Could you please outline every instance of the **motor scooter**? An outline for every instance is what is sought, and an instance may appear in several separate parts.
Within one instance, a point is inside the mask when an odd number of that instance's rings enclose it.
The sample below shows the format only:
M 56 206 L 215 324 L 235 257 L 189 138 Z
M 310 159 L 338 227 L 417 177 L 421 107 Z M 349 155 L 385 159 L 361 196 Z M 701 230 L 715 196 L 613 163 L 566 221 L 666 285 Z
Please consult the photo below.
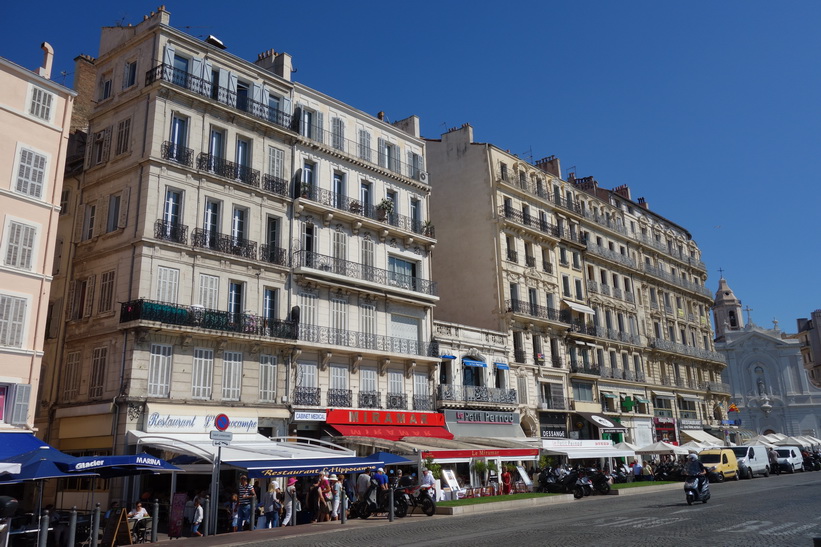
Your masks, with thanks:
M 601 494 L 608 494 L 611 489 L 609 476 L 597 469 L 592 467 L 587 469 L 587 477 L 592 484 L 594 490 Z
M 709 479 L 704 475 L 689 475 L 685 478 L 684 489 L 688 505 L 692 505 L 693 501 L 700 501 L 705 504 L 710 498 Z

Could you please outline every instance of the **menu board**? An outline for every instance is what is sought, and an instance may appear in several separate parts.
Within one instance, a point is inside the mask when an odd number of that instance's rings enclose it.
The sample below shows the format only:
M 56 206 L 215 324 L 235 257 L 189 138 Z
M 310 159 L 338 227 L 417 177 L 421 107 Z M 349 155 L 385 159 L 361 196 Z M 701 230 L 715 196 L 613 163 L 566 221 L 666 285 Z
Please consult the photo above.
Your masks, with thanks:
M 168 534 L 169 538 L 178 538 L 182 536 L 185 504 L 188 500 L 187 493 L 174 493 L 171 504 L 169 521 L 168 526 Z

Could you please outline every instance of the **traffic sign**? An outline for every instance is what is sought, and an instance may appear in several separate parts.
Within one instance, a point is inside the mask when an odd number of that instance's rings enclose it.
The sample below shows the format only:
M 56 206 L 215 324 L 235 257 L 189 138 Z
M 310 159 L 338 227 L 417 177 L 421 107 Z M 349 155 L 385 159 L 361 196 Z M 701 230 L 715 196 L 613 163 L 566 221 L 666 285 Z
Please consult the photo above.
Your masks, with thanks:
M 230 424 L 230 420 L 226 414 L 222 413 L 216 416 L 214 420 L 214 427 L 220 431 L 224 431 L 227 430 Z
M 210 436 L 211 440 L 216 441 L 228 442 L 232 441 L 233 437 L 233 432 L 217 431 L 210 431 Z
M 212 443 L 213 446 L 222 447 L 228 447 L 230 444 L 230 442 L 226 441 L 217 440 L 213 440 Z

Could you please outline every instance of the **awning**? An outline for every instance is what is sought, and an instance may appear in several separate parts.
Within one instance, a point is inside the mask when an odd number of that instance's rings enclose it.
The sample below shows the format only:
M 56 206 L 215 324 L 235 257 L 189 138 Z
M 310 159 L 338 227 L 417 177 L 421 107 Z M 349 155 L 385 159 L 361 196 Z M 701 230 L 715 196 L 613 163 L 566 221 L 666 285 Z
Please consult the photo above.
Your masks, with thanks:
M 567 300 L 563 300 L 564 303 L 573 310 L 580 313 L 591 315 L 595 315 L 595 310 L 588 306 L 583 304 L 581 304 Z
M 29 432 L 5 432 L 0 434 L 0 461 L 4 461 L 12 457 L 26 453 L 44 446 L 50 446 Z
M 440 358 L 443 359 L 448 359 L 455 360 L 456 358 L 456 356 L 452 355 L 441 355 Z
M 0 462 L 0 475 L 8 473 L 13 474 L 17 474 L 21 472 L 21 463 L 4 463 Z
M 329 426 L 335 430 L 342 436 L 349 436 L 372 437 L 390 440 L 400 440 L 405 437 L 426 437 L 452 439 L 454 435 L 443 427 L 433 426 L 411 426 L 377 425 L 339 424 L 329 424 Z
M 681 434 L 689 438 L 698 442 L 714 444 L 720 446 L 724 444 L 723 440 L 717 438 L 702 430 L 697 430 L 681 429 Z
M 582 417 L 593 425 L 598 428 L 601 433 L 625 433 L 626 429 L 625 427 L 615 423 L 609 419 L 598 414 L 579 412 L 573 413 Z
M 653 390 L 652 392 L 655 397 L 668 398 L 675 398 L 675 394 L 671 392 L 663 391 L 659 391 Z
M 496 362 L 493 364 L 495 365 L 497 369 L 504 370 L 509 370 L 510 366 L 506 363 Z
M 72 464 L 79 458 L 65 454 L 54 448 L 43 443 L 43 446 L 22 454 L 14 455 L 4 463 L 21 465 L 20 473 L 14 474 L 7 474 L 0 477 L 0 483 L 12 483 L 33 480 L 40 480 L 52 478 L 61 478 L 81 476 L 99 476 L 95 471 L 85 471 L 74 474 L 67 474 L 58 464 Z
M 533 460 L 538 459 L 539 453 L 539 449 L 503 449 L 483 448 L 481 449 L 473 449 L 437 450 L 423 451 L 420 456 L 424 459 L 433 458 L 439 463 L 445 463 L 456 460 L 468 460 L 474 458 L 499 458 L 507 460 Z
M 648 399 L 641 397 L 634 397 L 634 398 L 637 402 L 645 404 L 649 404 L 650 401 Z
M 468 359 L 462 359 L 462 361 L 465 366 L 476 367 L 481 367 L 486 368 L 487 364 L 485 362 Z
M 225 461 L 225 463 L 246 469 L 250 478 L 268 478 L 303 475 L 317 475 L 323 471 L 328 475 L 337 473 L 356 474 L 383 466 L 385 462 L 375 459 L 350 457 L 348 458 L 328 458 L 299 461 L 287 460 L 237 461 Z
M 543 451 L 549 454 L 559 454 L 571 459 L 605 458 L 610 457 L 631 457 L 635 456 L 635 452 L 628 449 L 618 448 L 614 447 L 553 447 L 545 448 Z
M 600 395 L 606 398 L 614 399 L 617 397 L 614 394 L 605 392 L 600 392 Z
M 58 464 L 61 468 L 70 473 L 94 471 L 105 477 L 115 477 L 133 475 L 143 473 L 152 473 L 182 471 L 181 469 L 157 457 L 144 453 L 135 455 L 105 456 L 98 456 L 82 457 L 70 464 Z
M 679 397 L 684 400 L 692 401 L 697 402 L 701 402 L 704 400 L 696 395 L 684 394 L 679 393 L 678 396 Z

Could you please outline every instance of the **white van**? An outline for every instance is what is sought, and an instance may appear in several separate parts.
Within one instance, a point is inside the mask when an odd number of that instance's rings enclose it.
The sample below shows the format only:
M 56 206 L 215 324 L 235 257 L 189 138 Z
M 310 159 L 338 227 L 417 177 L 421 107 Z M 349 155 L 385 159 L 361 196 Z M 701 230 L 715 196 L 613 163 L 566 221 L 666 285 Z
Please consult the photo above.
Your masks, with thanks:
M 777 446 L 775 449 L 781 469 L 790 473 L 794 473 L 798 469 L 804 471 L 803 462 L 803 458 L 800 448 L 795 446 Z
M 740 477 L 751 479 L 756 474 L 760 474 L 766 477 L 769 476 L 770 470 L 768 454 L 766 447 L 759 445 L 750 445 L 748 446 L 738 446 L 730 448 L 735 453 L 738 463 Z

